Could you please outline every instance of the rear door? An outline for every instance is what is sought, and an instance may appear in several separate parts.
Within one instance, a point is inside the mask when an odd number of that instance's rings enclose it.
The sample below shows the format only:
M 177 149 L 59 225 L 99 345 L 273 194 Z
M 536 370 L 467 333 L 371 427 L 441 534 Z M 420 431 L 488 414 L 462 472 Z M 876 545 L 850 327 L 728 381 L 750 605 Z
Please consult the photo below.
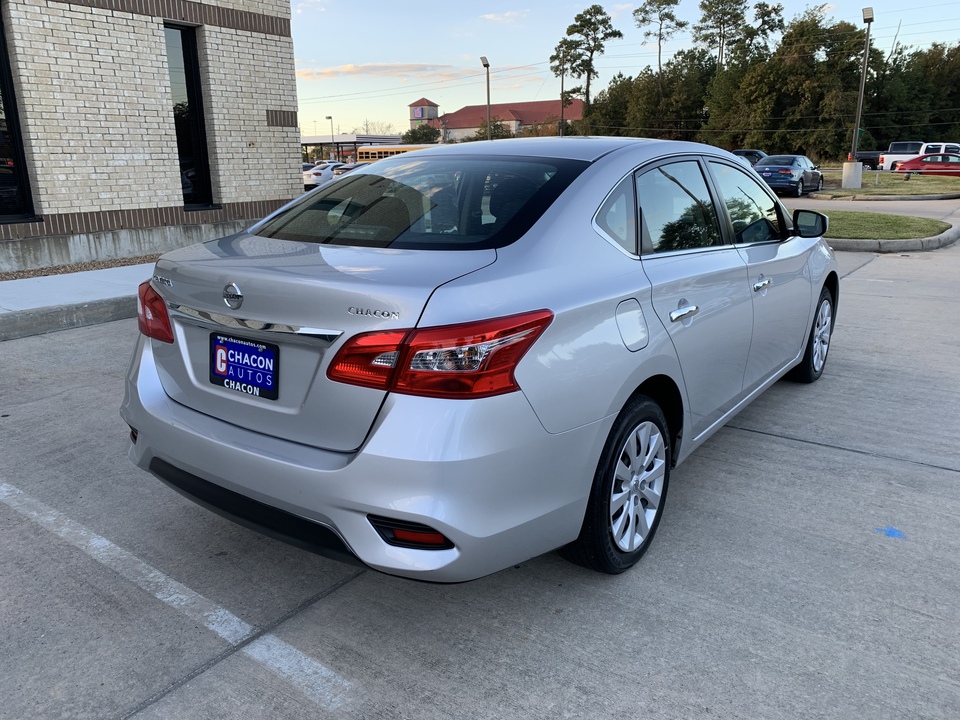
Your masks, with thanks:
M 753 313 L 744 260 L 733 246 L 724 244 L 715 203 L 706 183 L 702 165 L 694 158 L 666 162 L 638 173 L 636 181 L 641 224 L 641 244 L 643 268 L 652 286 L 652 301 L 658 317 L 671 337 L 679 359 L 692 416 L 691 421 L 695 437 L 706 430 L 739 401 L 751 340 Z

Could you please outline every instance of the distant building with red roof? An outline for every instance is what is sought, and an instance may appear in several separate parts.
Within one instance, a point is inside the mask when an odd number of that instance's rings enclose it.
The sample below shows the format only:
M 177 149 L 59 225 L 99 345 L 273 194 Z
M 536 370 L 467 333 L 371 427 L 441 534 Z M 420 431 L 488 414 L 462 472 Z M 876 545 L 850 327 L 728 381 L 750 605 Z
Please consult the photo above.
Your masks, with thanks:
M 561 112 L 560 99 L 551 100 L 494 104 L 490 105 L 490 116 L 492 124 L 499 120 L 512 134 L 518 134 L 525 127 L 547 123 L 559 123 Z M 426 113 L 429 107 L 433 109 L 434 116 L 429 119 L 425 116 L 420 120 L 442 131 L 443 142 L 455 142 L 475 135 L 486 122 L 487 114 L 487 105 L 467 106 L 454 112 L 436 116 L 437 106 L 424 98 L 410 105 L 411 109 L 422 108 L 422 114 Z M 583 100 L 576 99 L 563 110 L 564 121 L 571 121 L 583 119 Z M 411 113 L 411 127 L 415 127 L 413 117 Z
M 421 98 L 408 106 L 410 109 L 410 129 L 414 129 L 419 125 L 426 123 L 432 125 L 432 121 L 436 120 L 438 116 L 438 105 L 425 98 Z

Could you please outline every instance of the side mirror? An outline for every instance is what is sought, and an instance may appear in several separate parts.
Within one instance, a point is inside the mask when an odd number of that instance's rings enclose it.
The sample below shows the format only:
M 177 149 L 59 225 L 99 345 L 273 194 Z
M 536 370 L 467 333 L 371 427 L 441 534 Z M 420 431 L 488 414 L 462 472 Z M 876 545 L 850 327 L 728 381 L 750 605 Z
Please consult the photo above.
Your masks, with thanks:
M 798 209 L 793 212 L 793 222 L 797 235 L 806 238 L 821 237 L 825 235 L 828 229 L 829 224 L 829 220 L 827 216 L 821 213 L 810 210 Z

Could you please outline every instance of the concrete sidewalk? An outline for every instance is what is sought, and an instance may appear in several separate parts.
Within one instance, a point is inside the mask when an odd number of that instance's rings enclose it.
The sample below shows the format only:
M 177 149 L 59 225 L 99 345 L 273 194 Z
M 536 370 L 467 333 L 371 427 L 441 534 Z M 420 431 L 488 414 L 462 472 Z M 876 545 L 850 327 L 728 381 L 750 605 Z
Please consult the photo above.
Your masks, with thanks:
M 139 284 L 151 276 L 153 263 L 142 264 L 65 274 L 4 281 L 0 282 L 0 341 L 133 317 L 137 314 L 137 289 Z

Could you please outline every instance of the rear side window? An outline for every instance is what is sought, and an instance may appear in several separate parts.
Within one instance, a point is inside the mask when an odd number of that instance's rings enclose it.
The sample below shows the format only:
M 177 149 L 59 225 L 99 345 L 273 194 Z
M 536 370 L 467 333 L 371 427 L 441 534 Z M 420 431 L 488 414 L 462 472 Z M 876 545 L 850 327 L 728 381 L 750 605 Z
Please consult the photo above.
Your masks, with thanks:
M 778 203 L 751 177 L 738 169 L 725 164 L 711 161 L 710 166 L 717 183 L 733 227 L 736 244 L 777 241 L 782 238 L 783 221 L 778 210 Z
M 656 253 L 708 247 L 722 244 L 718 220 L 715 209 L 699 164 L 692 160 L 661 165 L 638 176 L 636 185 L 643 229 L 643 253 Z
M 401 155 L 355 170 L 310 195 L 253 231 L 259 235 L 281 239 L 339 245 L 413 249 L 476 249 L 501 247 L 514 241 L 527 231 L 588 164 L 580 161 L 492 156 L 407 158 Z
M 634 186 L 632 178 L 627 177 L 609 196 L 599 210 L 595 219 L 597 225 L 608 238 L 632 255 L 637 255 L 636 212 L 634 197 Z
M 893 154 L 919 154 L 924 144 L 918 142 L 895 142 L 890 144 L 888 153 Z

